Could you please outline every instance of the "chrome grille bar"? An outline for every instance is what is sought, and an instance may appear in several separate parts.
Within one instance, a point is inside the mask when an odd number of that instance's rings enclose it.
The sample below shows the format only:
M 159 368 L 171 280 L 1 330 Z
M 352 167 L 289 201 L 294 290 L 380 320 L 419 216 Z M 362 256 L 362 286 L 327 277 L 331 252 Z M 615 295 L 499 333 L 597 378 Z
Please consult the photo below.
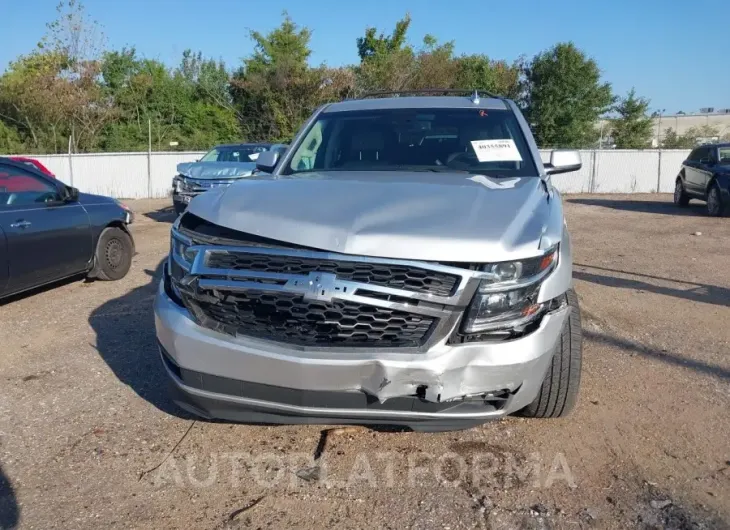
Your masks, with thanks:
M 396 288 L 349 280 L 338 280 L 338 283 L 346 284 L 354 289 L 358 288 L 387 295 L 448 306 L 465 307 L 471 298 L 464 300 L 464 294 L 472 277 L 471 271 L 435 264 L 413 261 L 345 255 L 327 252 L 321 252 L 292 249 L 284 249 L 253 247 L 198 245 L 189 247 L 191 252 L 197 252 L 196 257 L 190 269 L 190 274 L 206 278 L 223 278 L 230 280 L 248 281 L 259 279 L 288 281 L 306 279 L 307 275 L 300 275 L 262 271 L 212 268 L 208 266 L 209 257 L 215 253 L 245 253 L 283 257 L 287 256 L 357 263 L 367 263 L 413 267 L 418 269 L 429 270 L 459 277 L 456 288 L 452 296 L 441 296 L 413 291 L 401 288 Z M 348 295 L 338 293 L 338 299 Z
M 388 310 L 399 311 L 434 319 L 434 326 L 425 343 L 417 348 L 404 347 L 400 351 L 425 351 L 439 341 L 445 341 L 456 325 L 465 308 L 469 304 L 484 273 L 435 263 L 395 259 L 346 255 L 337 253 L 281 248 L 200 244 L 173 228 L 173 238 L 188 245 L 188 252 L 196 256 L 191 264 L 179 255 L 174 242 L 170 258 L 186 272 L 179 286 L 192 304 L 196 300 L 211 302 L 211 296 L 224 296 L 228 293 L 244 295 L 248 292 L 279 293 L 283 296 L 295 294 L 316 303 L 324 296 L 324 303 L 331 303 L 335 300 L 367 305 Z M 375 264 L 414 268 L 425 271 L 433 271 L 454 277 L 456 286 L 450 296 L 443 296 L 365 282 L 341 279 L 334 274 L 314 272 L 304 274 L 209 267 L 210 257 L 218 253 L 226 253 L 264 256 L 269 255 L 282 259 L 287 257 L 316 259 L 340 262 Z M 317 292 L 316 287 L 324 284 L 324 294 Z

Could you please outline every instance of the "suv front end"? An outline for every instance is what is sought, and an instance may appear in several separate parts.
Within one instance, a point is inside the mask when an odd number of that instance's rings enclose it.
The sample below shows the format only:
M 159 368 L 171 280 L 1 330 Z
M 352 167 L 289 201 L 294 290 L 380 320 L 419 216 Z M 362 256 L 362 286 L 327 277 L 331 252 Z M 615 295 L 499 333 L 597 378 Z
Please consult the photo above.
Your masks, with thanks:
M 177 173 L 172 180 L 171 194 L 174 211 L 178 214 L 182 213 L 187 207 L 191 200 L 200 194 L 212 190 L 217 190 L 227 187 L 237 180 L 250 176 L 255 170 L 255 161 L 262 152 L 272 151 L 282 154 L 288 146 L 284 144 L 232 144 L 216 146 L 199 160 L 195 162 L 178 164 Z
M 450 180 L 429 173 L 410 173 L 395 181 L 379 182 L 380 174 L 339 174 L 328 179 L 253 178 L 220 194 L 201 197 L 173 224 L 170 253 L 155 304 L 156 328 L 162 362 L 170 378 L 176 403 L 201 417 L 260 423 L 339 423 L 404 425 L 421 431 L 463 428 L 519 411 L 532 416 L 558 416 L 568 412 L 574 401 L 580 374 L 579 313 L 572 287 L 571 250 L 558 193 L 537 176 L 506 185 L 497 178 Z M 451 218 L 432 216 L 455 202 L 468 212 L 481 211 L 518 210 L 520 229 L 515 219 L 467 231 L 459 212 Z M 326 211 L 302 200 L 300 184 L 331 207 Z M 553 395 L 552 380 L 570 375 L 574 381 Z M 413 218 L 439 223 L 432 228 L 412 225 Z M 295 141 L 306 143 L 311 121 Z M 538 226 L 537 241 L 526 235 Z M 416 205 L 429 205 L 426 218 Z M 295 151 L 283 160 L 291 166 Z

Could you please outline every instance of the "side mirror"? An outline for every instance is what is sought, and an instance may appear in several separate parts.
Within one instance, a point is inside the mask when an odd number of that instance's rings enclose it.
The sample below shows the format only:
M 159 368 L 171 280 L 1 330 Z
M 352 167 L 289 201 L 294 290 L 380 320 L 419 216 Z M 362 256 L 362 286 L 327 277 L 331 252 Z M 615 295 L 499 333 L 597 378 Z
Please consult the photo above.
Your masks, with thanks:
M 67 185 L 66 190 L 65 202 L 77 202 L 79 198 L 79 191 L 77 188 L 68 186 Z
M 708 158 L 704 158 L 700 159 L 700 164 L 709 166 L 713 165 L 713 163 L 712 159 Z
M 265 151 L 261 152 L 256 160 L 256 169 L 263 172 L 270 173 L 274 170 L 278 161 L 279 157 L 279 153 L 275 151 Z
M 547 174 L 550 175 L 577 171 L 581 169 L 582 165 L 580 154 L 577 150 L 552 150 L 550 156 L 550 162 L 544 165 Z

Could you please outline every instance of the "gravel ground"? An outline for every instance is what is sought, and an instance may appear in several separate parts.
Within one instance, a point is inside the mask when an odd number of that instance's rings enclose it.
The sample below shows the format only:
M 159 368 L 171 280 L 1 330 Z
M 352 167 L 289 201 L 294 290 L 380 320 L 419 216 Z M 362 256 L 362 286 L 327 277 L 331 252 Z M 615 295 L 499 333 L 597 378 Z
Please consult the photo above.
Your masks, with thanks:
M 324 528 L 730 528 L 730 282 L 729 269 L 730 219 L 705 218 L 700 204 L 681 211 L 665 195 L 606 196 L 566 196 L 567 219 L 573 237 L 576 286 L 584 314 L 584 373 L 579 405 L 569 418 L 558 420 L 507 419 L 462 432 L 430 434 L 316 426 L 267 427 L 198 421 L 177 409 L 166 396 L 165 380 L 156 352 L 151 307 L 173 217 L 164 201 L 130 201 L 139 216 L 134 228 L 138 252 L 129 276 L 120 282 L 70 282 L 0 304 L 0 527 L 49 528 Z

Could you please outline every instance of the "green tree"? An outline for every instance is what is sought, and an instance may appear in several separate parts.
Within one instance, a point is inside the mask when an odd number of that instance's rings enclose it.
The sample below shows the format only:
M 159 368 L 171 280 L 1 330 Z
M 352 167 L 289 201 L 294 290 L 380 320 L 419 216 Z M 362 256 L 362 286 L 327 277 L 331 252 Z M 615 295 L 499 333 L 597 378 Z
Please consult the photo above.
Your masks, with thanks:
M 358 94 L 375 91 L 397 91 L 411 88 L 418 83 L 418 62 L 415 51 L 412 46 L 407 43 L 407 35 L 411 22 L 409 14 L 397 22 L 393 31 L 389 36 L 383 33 L 378 34 L 378 29 L 368 26 L 363 37 L 357 38 L 357 47 L 361 62 L 356 68 Z M 425 37 L 423 54 L 427 54 L 429 47 L 434 48 L 438 47 L 436 40 L 429 36 Z M 442 54 L 451 52 L 448 48 L 442 48 L 438 50 Z M 420 83 L 424 82 L 423 76 Z
M 427 34 L 423 39 L 422 47 L 417 52 L 413 58 L 413 68 L 414 74 L 404 88 L 416 90 L 423 89 L 455 88 L 454 84 L 457 73 L 457 64 L 453 58 L 454 44 L 453 40 L 440 45 L 434 36 Z
M 0 79 L 0 116 L 6 123 L 16 127 L 19 135 L 30 151 L 43 152 L 57 152 L 65 149 L 67 139 L 71 136 L 75 149 L 92 150 L 98 146 L 100 132 L 113 115 L 113 109 L 104 98 L 97 81 L 100 73 L 99 52 L 104 40 L 97 24 L 86 16 L 82 5 L 74 0 L 59 3 L 57 19 L 47 25 L 47 31 L 36 49 L 12 62 L 7 70 Z
M 354 77 L 348 69 L 332 69 L 322 65 L 312 69 L 307 62 L 311 52 L 309 45 L 311 34 L 309 28 L 299 28 L 285 12 L 282 25 L 265 35 L 258 32 L 250 32 L 255 45 L 253 55 L 245 60 L 231 80 L 233 101 L 239 117 L 243 138 L 249 141 L 289 141 L 315 108 L 326 102 L 341 99 L 351 93 L 354 83 Z
M 283 15 L 284 19 L 280 26 L 269 33 L 265 35 L 257 31 L 251 31 L 250 36 L 255 45 L 253 55 L 244 61 L 246 73 L 250 75 L 260 73 L 265 73 L 278 68 L 291 71 L 301 71 L 306 70 L 308 66 L 307 62 L 311 54 L 309 44 L 311 37 L 311 32 L 307 27 L 300 28 L 285 11 Z
M 719 128 L 717 127 L 705 124 L 701 126 L 689 128 L 683 136 L 691 138 L 696 142 L 701 141 L 713 141 L 721 137 Z
M 405 17 L 398 21 L 393 31 L 389 36 L 381 33 L 377 36 L 377 28 L 373 27 L 366 28 L 365 35 L 357 38 L 358 55 L 363 63 L 373 60 L 377 60 L 410 49 L 407 45 L 407 33 L 411 23 L 411 17 L 406 13 Z
M 688 136 L 686 135 L 678 135 L 674 129 L 670 127 L 664 131 L 664 136 L 661 143 L 662 148 L 667 149 L 688 149 L 692 148 L 696 145 L 696 141 L 693 135 Z
M 7 124 L 16 128 L 18 137 L 28 146 L 29 151 L 46 150 L 49 146 L 49 131 L 57 131 L 65 123 L 65 112 L 58 100 L 63 92 L 60 85 L 65 84 L 58 76 L 64 58 L 55 54 L 35 52 L 22 56 L 10 63 L 8 70 L 0 78 L 0 115 Z M 64 143 L 61 137 L 60 143 Z
M 151 124 L 152 145 L 154 149 L 166 149 L 172 139 L 185 149 L 204 149 L 215 143 L 236 140 L 240 135 L 237 117 L 230 96 L 228 75 L 223 63 L 204 58 L 201 53 L 184 52 L 180 65 L 172 71 L 159 61 L 143 59 L 137 56 L 135 49 L 123 49 L 106 53 L 103 60 L 101 84 L 108 98 L 113 101 L 118 118 L 108 125 L 104 135 L 103 148 L 107 150 L 146 150 L 149 136 L 147 123 Z
M 610 84 L 602 82 L 599 68 L 594 60 L 590 59 L 572 43 L 560 43 L 533 58 L 525 68 L 526 91 L 524 101 L 528 118 L 532 125 L 537 141 L 541 147 L 585 147 L 591 145 L 596 141 L 598 134 L 595 125 L 601 115 L 609 109 L 614 101 Z
M 612 121 L 611 134 L 617 148 L 626 149 L 642 149 L 649 146 L 652 135 L 652 120 L 647 115 L 650 101 L 637 96 L 633 87 L 628 93 L 626 97 L 621 99 L 614 109 L 619 116 Z
M 16 129 L 6 124 L 4 121 L 0 120 L 0 153 L 7 154 L 16 154 L 21 152 L 24 150 L 24 146 Z
M 684 147 L 680 143 L 680 138 L 676 131 L 673 128 L 669 127 L 664 132 L 663 138 L 661 140 L 661 147 L 665 149 L 679 149 Z
M 454 83 L 454 87 L 461 88 L 482 90 L 495 93 L 513 99 L 520 98 L 521 88 L 522 59 L 511 64 L 501 60 L 491 60 L 488 56 L 481 54 L 473 55 L 463 55 L 455 60 L 457 66 L 456 79 Z

